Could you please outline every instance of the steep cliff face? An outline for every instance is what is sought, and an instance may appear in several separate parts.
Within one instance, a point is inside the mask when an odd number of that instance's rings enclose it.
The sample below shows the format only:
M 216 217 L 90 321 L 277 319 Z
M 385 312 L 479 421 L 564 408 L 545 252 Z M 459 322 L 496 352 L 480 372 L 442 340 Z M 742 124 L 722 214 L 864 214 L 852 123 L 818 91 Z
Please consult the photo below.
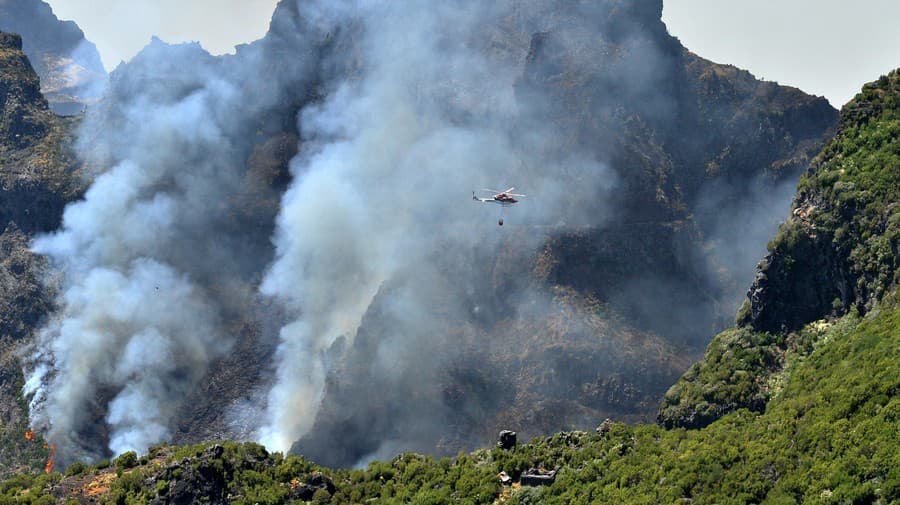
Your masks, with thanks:
M 39 80 L 22 50 L 22 40 L 18 35 L 3 33 L 0 42 L 3 48 L 2 61 L 2 83 L 0 89 L 0 96 L 2 96 L 2 122 L 0 122 L 0 133 L 4 141 L 4 149 L 32 147 L 48 133 L 52 119 L 46 100 L 41 94 Z
M 750 289 L 749 311 L 741 321 L 757 330 L 767 331 L 790 330 L 831 313 L 842 314 L 853 307 L 864 313 L 887 294 L 897 282 L 897 218 L 894 213 L 897 179 L 893 164 L 898 160 L 896 111 L 900 80 L 896 71 L 868 85 L 841 111 L 840 133 L 826 147 L 801 181 L 791 216 L 772 243 L 771 250 Z
M 317 424 L 294 449 L 328 465 L 350 465 L 370 454 L 385 457 L 402 449 L 451 453 L 459 448 L 489 441 L 498 428 L 510 427 L 528 436 L 576 426 L 590 427 L 609 417 L 634 421 L 650 419 L 670 381 L 731 318 L 756 258 L 735 259 L 732 246 L 760 247 L 775 226 L 770 206 L 787 208 L 790 193 L 779 189 L 780 200 L 759 195 L 791 185 L 835 127 L 836 113 L 824 98 L 810 97 L 797 90 L 755 80 L 747 71 L 709 62 L 689 52 L 664 31 L 660 2 L 600 2 L 587 13 L 539 2 L 524 2 L 491 33 L 490 46 L 498 58 L 522 62 L 515 90 L 531 125 L 536 117 L 554 133 L 544 136 L 533 165 L 569 152 L 587 152 L 608 164 L 614 175 L 604 182 L 598 173 L 563 172 L 557 175 L 571 189 L 553 226 L 528 226 L 507 232 L 495 252 L 466 255 L 471 276 L 458 277 L 459 268 L 442 267 L 415 280 L 442 287 L 428 305 L 443 308 L 428 315 L 429 327 L 404 349 L 396 347 L 407 331 L 390 313 L 404 282 L 385 288 L 372 304 L 352 344 L 334 351 L 345 356 L 334 362 Z M 770 225 L 753 240 L 739 219 L 749 215 Z M 521 256 L 532 240 L 544 243 L 537 256 Z M 612 180 L 616 189 L 598 200 L 596 187 Z M 394 352 L 389 365 L 377 359 Z
M 0 191 L 0 223 L 14 221 L 23 232 L 48 231 L 58 226 L 65 203 L 75 196 L 78 184 L 73 174 L 74 156 L 67 146 L 74 123 L 55 117 L 39 89 L 39 79 L 22 50 L 22 39 L 15 34 L 0 33 L 0 165 L 2 184 Z
M 106 74 L 95 45 L 85 39 L 84 34 L 73 21 L 60 21 L 54 14 L 49 4 L 41 0 L 1 0 L 0 5 L 0 30 L 21 35 L 24 40 L 24 50 L 41 81 L 41 89 L 54 113 L 68 115 L 80 113 L 87 103 L 92 103 L 98 99 L 106 82 Z
M 900 75 L 897 70 L 868 85 L 842 109 L 839 133 L 824 148 L 801 179 L 790 215 L 769 245 L 769 254 L 761 261 L 746 302 L 738 316 L 738 327 L 716 336 L 705 355 L 667 394 L 658 419 L 666 425 L 699 427 L 708 424 L 728 412 L 743 407 L 761 411 L 777 387 L 787 362 L 810 352 L 828 324 L 820 320 L 837 318 L 849 313 L 866 314 L 886 298 L 892 299 L 898 282 L 898 225 L 897 202 L 900 198 L 896 165 L 900 161 L 898 108 L 900 93 Z
M 31 341 L 33 331 L 50 310 L 52 297 L 49 287 L 42 282 L 42 272 L 46 265 L 45 260 L 29 251 L 29 240 L 33 233 L 55 229 L 59 225 L 64 205 L 80 192 L 78 180 L 73 175 L 74 157 L 65 143 L 69 140 L 71 124 L 53 115 L 40 91 L 38 78 L 22 50 L 22 42 L 19 36 L 0 32 L 0 195 L 0 225 L 5 229 L 0 236 L 0 474 L 41 464 L 46 455 L 39 442 L 28 442 L 23 437 L 28 425 L 28 413 L 21 395 L 23 379 L 19 353 L 22 345 Z

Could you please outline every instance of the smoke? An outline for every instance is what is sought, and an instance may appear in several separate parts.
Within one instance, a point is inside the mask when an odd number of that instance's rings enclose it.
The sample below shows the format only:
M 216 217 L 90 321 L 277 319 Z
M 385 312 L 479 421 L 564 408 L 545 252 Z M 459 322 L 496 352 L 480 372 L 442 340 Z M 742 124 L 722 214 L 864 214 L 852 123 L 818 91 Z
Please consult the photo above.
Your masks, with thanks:
M 95 179 L 82 200 L 67 206 L 60 231 L 34 239 L 33 250 L 50 258 L 59 294 L 55 313 L 40 331 L 28 357 L 26 394 L 31 398 L 32 422 L 59 446 L 62 460 L 97 459 L 109 453 L 99 442 L 105 441 L 111 454 L 144 449 L 170 439 L 178 415 L 213 361 L 228 354 L 236 337 L 222 322 L 254 298 L 234 287 L 266 263 L 265 245 L 245 246 L 249 231 L 242 231 L 230 199 L 241 191 L 255 121 L 282 97 L 279 87 L 287 82 L 280 76 L 260 81 L 261 65 L 267 63 L 260 50 L 244 52 L 241 65 L 225 65 L 195 45 L 168 46 L 157 39 L 130 63 L 113 74 L 105 99 L 88 113 L 79 135 L 79 153 Z M 309 61 L 297 60 L 288 69 L 297 71 Z M 296 34 L 295 46 L 304 47 L 303 33 Z
M 97 56 L 97 50 L 94 44 L 86 40 L 81 40 L 71 52 L 69 56 L 72 61 L 61 71 L 73 77 L 75 88 L 74 94 L 82 101 L 89 103 L 94 103 L 101 98 L 108 83 L 105 69 Z
M 285 450 L 311 427 L 322 395 L 326 371 L 319 356 L 340 336 L 352 338 L 379 288 L 401 269 L 407 269 L 424 260 L 421 252 L 445 229 L 477 216 L 467 196 L 470 190 L 500 180 L 500 171 L 518 166 L 519 158 L 509 145 L 508 133 L 496 125 L 511 114 L 513 72 L 491 67 L 468 46 L 475 21 L 492 15 L 471 5 L 447 7 L 415 2 L 400 6 L 388 3 L 359 4 L 352 12 L 363 23 L 364 76 L 357 82 L 346 82 L 322 104 L 305 110 L 300 119 L 303 139 L 311 146 L 291 165 L 295 180 L 284 196 L 276 236 L 276 259 L 262 284 L 262 293 L 282 299 L 296 319 L 281 330 L 277 379 L 269 395 L 267 421 L 259 436 L 267 446 Z M 479 116 L 464 118 L 466 101 L 478 96 Z
M 438 378 L 407 373 L 423 360 L 436 368 L 452 359 L 432 358 L 453 339 L 432 326 L 442 316 L 461 322 L 479 318 L 480 304 L 467 307 L 468 299 L 449 301 L 445 293 L 456 293 L 457 286 L 440 284 L 447 272 L 429 276 L 429 264 L 468 254 L 474 246 L 486 251 L 484 261 L 492 265 L 501 246 L 495 231 L 472 225 L 498 219 L 497 209 L 474 206 L 463 198 L 473 189 L 517 184 L 529 197 L 505 221 L 533 225 L 602 225 L 610 218 L 609 198 L 618 181 L 603 161 L 605 139 L 591 142 L 590 149 L 573 142 L 579 133 L 556 129 L 581 116 L 562 113 L 554 97 L 528 83 L 529 78 L 565 79 L 543 63 L 535 63 L 523 74 L 532 34 L 559 24 L 559 9 L 546 3 L 456 2 L 451 6 L 422 2 L 345 2 L 343 11 L 327 12 L 358 28 L 353 44 L 362 63 L 355 76 L 342 82 L 324 102 L 303 111 L 299 121 L 305 148 L 291 166 L 294 182 L 283 197 L 275 238 L 276 256 L 260 291 L 283 302 L 293 320 L 281 329 L 275 382 L 269 394 L 265 423 L 258 436 L 267 446 L 284 450 L 310 430 L 319 412 L 328 370 L 323 357 L 337 339 L 352 340 L 380 292 L 379 317 L 394 322 L 372 350 L 376 377 L 392 375 L 418 381 L 420 397 L 438 387 Z M 591 19 L 608 12 L 573 3 L 565 16 L 574 28 L 556 33 L 556 49 L 577 54 L 576 62 L 590 64 L 583 49 Z M 639 48 L 645 57 L 636 86 L 630 71 L 615 84 L 642 98 L 657 82 L 653 62 L 661 58 L 650 48 Z M 408 309 L 402 318 L 386 314 L 404 292 L 411 299 L 451 305 L 437 318 L 423 317 L 433 309 L 422 304 L 403 304 Z M 518 45 L 510 49 L 495 42 L 499 28 L 522 31 Z M 542 240 L 524 235 L 514 245 L 528 253 L 539 248 Z M 458 262 L 450 275 L 462 277 L 478 267 Z M 461 228 L 447 241 L 448 229 Z M 615 92 L 613 83 L 597 83 Z
M 35 239 L 34 250 L 51 258 L 59 295 L 55 313 L 39 332 L 26 367 L 33 422 L 59 447 L 64 461 L 146 448 L 172 438 L 195 399 L 215 405 L 234 435 L 248 432 L 273 450 L 285 450 L 332 419 L 342 441 L 327 433 L 320 440 L 345 464 L 369 453 L 426 445 L 450 415 L 458 424 L 440 443 L 454 452 L 502 406 L 526 407 L 540 393 L 595 405 L 562 411 L 549 401 L 531 415 L 532 426 L 551 428 L 561 419 L 582 421 L 607 408 L 636 416 L 685 364 L 663 331 L 681 337 L 709 324 L 711 310 L 697 310 L 640 324 L 615 318 L 650 319 L 653 314 L 707 302 L 705 273 L 697 267 L 696 237 L 679 185 L 697 182 L 676 173 L 664 143 L 681 139 L 670 75 L 676 66 L 671 41 L 641 36 L 646 21 L 658 24 L 660 5 L 609 0 L 597 5 L 540 1 L 454 2 L 351 0 L 340 1 L 280 2 L 267 38 L 216 59 L 195 45 L 169 46 L 157 40 L 112 75 L 104 100 L 89 111 L 79 136 L 79 152 L 95 180 L 83 200 L 69 205 L 60 231 Z M 271 137 L 284 134 L 298 143 L 288 176 L 264 173 L 255 183 L 247 163 Z M 245 359 L 254 367 L 272 367 L 240 381 L 246 392 L 223 405 L 203 396 L 217 366 Z M 471 190 L 513 187 L 528 195 L 497 227 L 500 208 L 471 201 Z M 278 209 L 257 210 L 250 188 L 258 184 L 280 197 Z M 509 393 L 492 368 L 501 364 L 504 377 L 536 385 Z M 247 323 L 260 334 L 252 343 L 238 328 Z M 505 345 L 525 348 L 518 358 Z
M 184 394 L 204 372 L 218 341 L 215 329 L 215 314 L 187 279 L 177 274 L 171 267 L 142 257 L 120 271 L 100 267 L 91 269 L 80 282 L 64 292 L 63 312 L 39 335 L 39 360 L 56 365 L 51 378 L 48 367 L 43 367 L 30 377 L 26 391 L 35 394 L 35 399 L 45 403 L 32 404 L 34 418 L 53 420 L 47 438 L 68 448 L 77 443 L 77 435 L 89 417 L 90 404 L 103 387 L 115 387 L 106 420 L 110 428 L 110 449 L 116 454 L 129 450 L 144 450 L 148 445 L 165 439 L 172 416 L 178 405 L 177 397 Z M 48 252 L 39 242 L 37 251 Z M 36 389 L 46 381 L 47 387 Z
M 503 275 L 528 276 L 543 240 L 477 227 L 485 211 L 460 202 L 469 189 L 507 183 L 530 195 L 507 222 L 590 227 L 589 238 L 572 233 L 549 255 L 564 265 L 551 280 L 583 291 L 557 300 L 577 318 L 592 319 L 580 311 L 593 294 L 631 327 L 607 332 L 624 341 L 616 349 L 643 345 L 629 339 L 636 328 L 660 352 L 634 359 L 632 366 L 581 373 L 577 349 L 545 345 L 547 364 L 555 351 L 562 355 L 531 374 L 560 376 L 561 386 L 547 397 L 564 401 L 622 394 L 617 413 L 649 412 L 685 362 L 671 357 L 697 352 L 722 323 L 721 282 L 704 269 L 701 234 L 685 208 L 695 203 L 696 191 L 717 191 L 692 174 L 706 153 L 691 152 L 693 141 L 714 154 L 724 148 L 707 139 L 711 116 L 734 114 L 734 104 L 705 102 L 706 110 L 694 112 L 697 98 L 683 81 L 682 48 L 663 31 L 648 31 L 644 23 L 660 21 L 650 2 L 605 2 L 597 6 L 537 2 L 489 4 L 455 3 L 452 10 L 409 1 L 401 6 L 368 1 L 352 8 L 360 68 L 321 104 L 305 110 L 299 120 L 305 147 L 292 166 L 294 182 L 283 198 L 275 239 L 276 257 L 261 290 L 284 303 L 293 321 L 281 328 L 275 384 L 270 392 L 260 440 L 280 450 L 300 439 L 294 448 L 327 464 L 350 464 L 381 447 L 432 450 L 446 441 L 452 451 L 480 437 L 462 419 L 450 406 L 462 406 L 484 424 L 516 394 L 517 407 L 527 409 L 534 392 L 484 376 L 479 366 L 515 368 L 512 349 L 498 350 L 498 358 L 484 356 L 505 323 L 533 336 L 539 317 L 512 303 L 516 298 L 546 299 L 539 283 L 508 281 Z M 351 356 L 331 370 L 327 355 L 356 338 Z M 559 409 L 546 427 L 575 418 L 580 422 L 598 411 L 565 413 Z M 736 248 L 765 241 L 756 233 L 733 241 Z M 520 29 L 519 52 L 496 41 L 513 39 Z M 459 260 L 478 248 L 480 265 Z M 758 208 L 759 194 L 746 195 L 748 208 Z M 535 381 L 526 371 L 504 377 Z M 595 231 L 618 220 L 616 231 Z M 451 440 L 468 427 L 470 439 Z M 593 397 L 577 391 L 593 388 L 602 391 Z M 519 258 L 502 257 L 517 248 Z
M 796 190 L 796 180 L 799 170 L 793 170 L 793 173 L 774 181 L 764 176 L 756 177 L 743 188 L 744 198 L 736 199 L 725 184 L 715 184 L 703 193 L 697 205 L 697 217 L 708 231 L 706 241 L 710 248 L 706 256 L 712 268 L 727 271 L 732 276 L 733 298 L 727 300 L 730 304 L 727 313 L 735 313 L 745 297 L 745 290 L 753 279 L 755 267 L 766 254 L 766 244 L 776 233 L 780 224 L 789 213 L 792 198 Z

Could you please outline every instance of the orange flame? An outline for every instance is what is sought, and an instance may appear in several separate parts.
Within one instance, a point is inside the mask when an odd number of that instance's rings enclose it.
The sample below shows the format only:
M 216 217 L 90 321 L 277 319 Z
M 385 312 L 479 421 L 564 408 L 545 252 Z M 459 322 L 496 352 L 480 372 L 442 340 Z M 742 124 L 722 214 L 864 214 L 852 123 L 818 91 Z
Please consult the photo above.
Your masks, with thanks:
M 27 430 L 24 435 L 25 439 L 29 441 L 34 441 L 35 437 L 35 433 L 31 430 Z
M 52 444 L 50 448 L 50 453 L 48 457 L 48 460 L 45 466 L 45 471 L 48 475 L 53 471 L 55 463 L 56 444 Z

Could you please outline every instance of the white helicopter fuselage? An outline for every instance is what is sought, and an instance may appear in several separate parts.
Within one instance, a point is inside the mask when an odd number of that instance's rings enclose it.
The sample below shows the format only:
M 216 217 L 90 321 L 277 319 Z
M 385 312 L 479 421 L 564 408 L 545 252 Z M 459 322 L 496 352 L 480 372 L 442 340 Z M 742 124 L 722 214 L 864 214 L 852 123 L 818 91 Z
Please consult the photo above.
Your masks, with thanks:
M 486 198 L 476 196 L 475 192 L 473 190 L 473 200 L 485 203 L 497 204 L 504 207 L 511 206 L 519 202 L 516 199 L 504 192 L 498 193 L 493 195 L 492 197 Z
M 481 190 L 493 193 L 491 197 L 478 197 L 474 190 L 472 193 L 473 200 L 483 203 L 498 204 L 501 208 L 500 213 L 500 217 L 498 221 L 499 226 L 503 226 L 504 222 L 502 215 L 502 209 L 505 207 L 511 206 L 519 202 L 515 197 L 524 197 L 525 195 L 511 192 L 516 188 L 512 187 L 505 191 L 498 191 L 487 189 Z
M 475 197 L 474 199 L 479 201 L 483 203 L 487 203 L 496 204 L 505 207 L 513 205 L 518 202 L 502 201 L 491 198 L 481 198 Z

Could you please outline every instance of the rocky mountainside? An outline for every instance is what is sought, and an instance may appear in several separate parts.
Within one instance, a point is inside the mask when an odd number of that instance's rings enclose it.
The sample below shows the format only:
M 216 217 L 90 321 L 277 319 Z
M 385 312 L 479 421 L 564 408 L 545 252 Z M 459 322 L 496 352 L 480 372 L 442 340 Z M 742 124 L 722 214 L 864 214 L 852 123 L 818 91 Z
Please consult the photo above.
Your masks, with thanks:
M 95 46 L 85 38 L 83 33 L 73 21 L 60 21 L 54 14 L 49 4 L 41 0 L 1 0 L 0 5 L 0 31 L 20 34 L 24 41 L 23 48 L 41 80 L 41 89 L 54 113 L 68 115 L 82 112 L 86 104 L 95 102 L 99 98 L 106 81 L 106 73 Z
M 257 444 L 214 443 L 184 447 L 157 447 L 141 458 L 131 452 L 93 467 L 73 465 L 65 475 L 21 476 L 0 487 L 9 500 L 26 495 L 51 501 L 173 503 L 392 503 L 678 503 L 893 503 L 900 500 L 900 445 L 896 429 L 900 414 L 900 348 L 896 337 L 900 322 L 897 279 L 860 274 L 859 264 L 897 265 L 897 238 L 890 232 L 900 194 L 895 180 L 900 122 L 900 70 L 866 86 L 842 111 L 840 133 L 822 150 L 801 182 L 792 210 L 753 283 L 751 305 L 765 301 L 773 320 L 794 322 L 768 332 L 757 327 L 751 310 L 743 310 L 738 326 L 716 337 L 703 358 L 670 392 L 660 414 L 666 425 L 705 424 L 699 430 L 606 421 L 590 431 L 570 431 L 441 459 L 409 453 L 352 470 L 323 468 L 301 457 L 270 453 Z M 798 282 L 810 290 L 840 290 L 848 278 L 865 279 L 854 283 L 856 291 L 854 306 L 816 307 L 815 295 L 799 306 L 786 282 Z M 809 284 L 805 266 L 830 262 L 819 255 L 843 258 L 826 284 Z M 809 256 L 803 242 L 829 236 L 829 242 Z M 770 259 L 776 255 L 794 258 L 793 269 Z M 777 279 L 778 290 L 761 288 L 761 278 Z M 885 225 L 869 228 L 864 219 L 873 219 Z M 841 212 L 850 201 L 859 212 Z M 714 413 L 702 405 L 716 406 L 726 407 Z M 673 416 L 675 404 L 681 405 L 680 417 Z M 792 238 L 784 231 L 799 230 Z
M 707 336 L 729 324 L 757 258 L 743 256 L 766 241 L 764 237 L 748 238 L 772 218 L 771 209 L 787 203 L 790 194 L 781 189 L 781 200 L 759 196 L 792 185 L 833 129 L 837 114 L 826 101 L 774 83 L 758 81 L 745 71 L 705 60 L 682 48 L 661 23 L 661 2 L 604 2 L 586 18 L 563 14 L 543 2 L 529 2 L 489 34 L 491 47 L 508 59 L 527 46 L 515 95 L 521 103 L 540 103 L 531 113 L 549 122 L 551 131 L 539 155 L 552 159 L 569 150 L 588 152 L 610 164 L 617 187 L 598 202 L 589 191 L 574 191 L 564 216 L 580 221 L 541 226 L 530 223 L 508 230 L 495 251 L 463 254 L 458 265 L 443 265 L 410 281 L 441 286 L 427 302 L 429 327 L 400 349 L 389 374 L 371 364 L 385 342 L 402 341 L 403 323 L 387 309 L 409 280 L 400 279 L 382 288 L 366 315 L 353 343 L 338 351 L 318 422 L 294 449 L 326 465 L 351 465 L 370 452 L 386 457 L 400 449 L 445 453 L 490 440 L 496 430 L 506 427 L 531 435 L 594 425 L 606 417 L 632 421 L 652 419 L 664 391 L 706 344 Z M 572 171 L 558 174 L 568 188 L 596 185 L 595 174 Z M 535 254 L 521 254 L 529 240 L 544 244 Z
M 898 144 L 900 96 L 900 75 L 896 71 L 867 86 L 842 109 L 839 133 L 820 153 L 803 176 L 789 217 L 769 245 L 769 253 L 761 263 L 738 318 L 738 326 L 717 336 L 706 350 L 705 359 L 695 364 L 667 394 L 658 418 L 667 426 L 701 427 L 738 408 L 762 411 L 783 386 L 784 374 L 792 361 L 803 359 L 816 349 L 830 320 L 850 314 L 860 317 L 881 305 L 893 306 L 898 279 L 898 190 L 897 164 L 900 159 Z
M 666 388 L 700 355 L 710 335 L 727 326 L 769 233 L 767 226 L 788 203 L 796 179 L 835 126 L 836 113 L 823 99 L 758 79 L 733 67 L 708 62 L 686 50 L 664 30 L 660 1 L 530 2 L 497 2 L 487 16 L 465 17 L 465 31 L 444 22 L 434 54 L 465 48 L 466 58 L 444 60 L 409 46 L 399 59 L 373 50 L 392 50 L 393 17 L 342 20 L 333 26 L 286 1 L 278 5 L 267 37 L 218 59 L 194 44 L 170 46 L 157 40 L 111 76 L 108 94 L 84 118 L 79 152 L 104 179 L 76 205 L 72 220 L 43 242 L 72 295 L 59 297 L 30 369 L 51 406 L 35 413 L 36 428 L 60 444 L 63 461 L 95 459 L 172 438 L 180 443 L 258 435 L 261 414 L 279 399 L 268 391 L 279 377 L 278 366 L 303 365 L 289 377 L 301 381 L 321 369 L 323 389 L 290 396 L 287 425 L 302 414 L 310 426 L 294 449 L 323 463 L 345 465 L 410 449 L 449 454 L 484 442 L 503 426 L 527 435 L 595 424 L 606 417 L 632 421 L 651 419 Z M 503 227 L 468 199 L 468 191 L 490 178 L 535 188 Z M 310 162 L 349 144 L 361 151 L 337 153 L 335 164 L 350 172 L 322 191 L 300 191 L 297 186 L 326 176 L 310 172 Z M 333 316 L 320 330 L 351 327 L 284 346 L 299 317 Z M 296 236 L 311 250 L 284 272 L 271 272 Z M 86 283 L 112 274 L 123 289 L 115 296 Z M 409 68 L 378 68 L 385 63 L 430 63 L 421 83 Z M 64 329 L 81 325 L 98 337 L 88 346 Z M 288 206 L 322 202 L 296 217 Z M 483 76 L 470 74 L 473 59 L 491 70 Z M 345 101 L 376 112 L 353 116 Z M 258 296 L 274 284 L 288 285 L 285 292 Z M 69 175 L 72 163 L 63 161 L 52 174 Z M 379 92 L 355 102 L 347 96 L 372 90 Z M 48 228 L 16 222 L 25 233 Z M 142 310 L 119 311 L 123 298 Z M 347 140 L 365 126 L 370 137 Z M 298 222 L 307 227 L 299 232 L 282 229 Z M 294 280 L 297 274 L 329 277 Z
M 46 262 L 29 251 L 29 240 L 34 233 L 50 231 L 60 225 L 64 205 L 80 193 L 80 182 L 74 175 L 75 160 L 70 148 L 73 124 L 54 115 L 40 91 L 38 78 L 22 49 L 22 39 L 17 35 L 0 32 L 0 181 L 0 226 L 4 227 L 0 239 L 0 427 L 1 446 L 0 465 L 4 473 L 31 464 L 42 464 L 45 454 L 39 444 L 27 443 L 23 437 L 28 425 L 27 410 L 21 396 L 23 381 L 19 352 L 23 343 L 30 342 L 34 330 L 50 310 L 52 295 L 42 280 L 42 272 Z
M 63 207 L 76 193 L 71 172 L 75 157 L 70 148 L 74 123 L 55 117 L 39 89 L 39 79 L 22 50 L 22 40 L 18 35 L 2 33 L 0 37 L 0 168 L 3 185 L 0 203 L 0 220 L 4 223 L 12 221 L 25 233 L 51 230 L 59 225 Z

